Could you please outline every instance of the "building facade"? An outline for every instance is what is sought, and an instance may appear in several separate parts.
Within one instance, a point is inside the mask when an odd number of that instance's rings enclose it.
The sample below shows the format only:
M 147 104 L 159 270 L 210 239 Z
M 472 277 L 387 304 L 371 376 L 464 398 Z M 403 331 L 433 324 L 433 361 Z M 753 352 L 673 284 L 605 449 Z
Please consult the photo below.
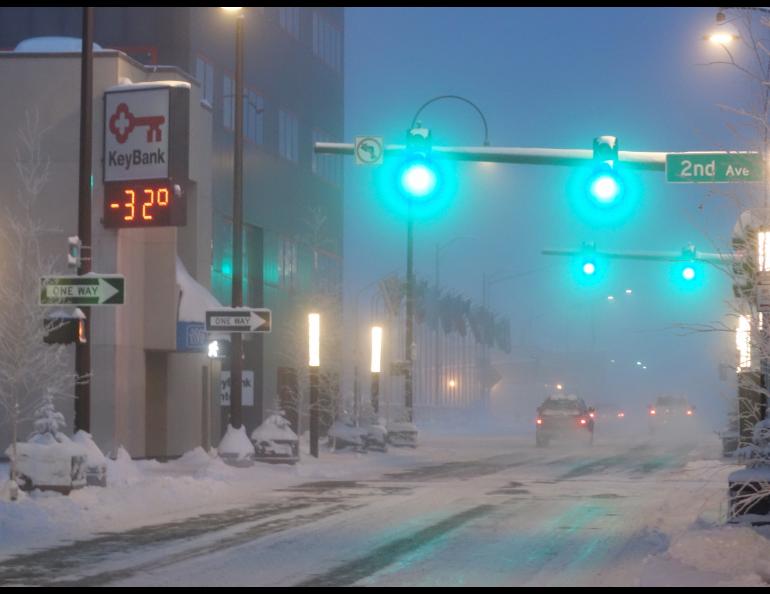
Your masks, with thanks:
M 244 421 L 250 433 L 270 409 L 282 405 L 294 417 L 304 407 L 295 401 L 305 382 L 307 311 L 322 308 L 327 329 L 341 325 L 342 246 L 343 242 L 342 166 L 339 156 L 316 156 L 312 150 L 313 141 L 340 141 L 343 137 L 343 8 L 264 7 L 244 9 L 245 55 L 244 80 L 244 305 L 273 309 L 273 332 L 245 341 L 244 369 L 254 373 L 253 404 L 244 406 Z M 233 186 L 235 17 L 213 7 L 95 7 L 94 41 L 104 48 L 118 50 L 141 64 L 150 73 L 171 65 L 194 80 L 200 107 L 211 115 L 209 164 L 211 205 L 210 234 L 179 233 L 179 252 L 202 253 L 191 272 L 224 306 L 231 303 L 232 269 L 232 190 Z M 24 39 L 43 36 L 81 36 L 82 10 L 76 7 L 10 7 L 0 9 L 0 49 L 8 51 Z M 326 332 L 323 351 L 339 355 L 339 335 Z M 329 361 L 328 391 L 331 399 L 337 384 L 334 361 Z M 222 408 L 222 423 L 227 423 L 228 409 Z

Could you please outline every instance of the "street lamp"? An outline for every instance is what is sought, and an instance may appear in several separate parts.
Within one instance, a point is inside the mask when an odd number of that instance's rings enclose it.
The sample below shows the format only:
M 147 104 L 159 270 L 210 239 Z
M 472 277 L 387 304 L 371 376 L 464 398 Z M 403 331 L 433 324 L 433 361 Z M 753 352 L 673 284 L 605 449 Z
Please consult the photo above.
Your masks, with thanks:
M 241 7 L 221 7 L 228 13 L 235 14 L 236 24 L 235 46 L 236 60 L 235 74 L 234 129 L 233 206 L 233 265 L 232 288 L 232 307 L 243 307 L 242 280 L 243 249 L 242 244 L 243 212 L 243 201 L 242 197 L 243 183 L 243 70 L 244 55 L 243 40 L 244 17 Z M 236 430 L 242 426 L 242 385 L 243 351 L 242 334 L 232 332 L 231 343 L 230 370 L 231 388 L 230 423 Z
M 310 449 L 311 455 L 317 458 L 319 457 L 318 447 L 319 433 L 319 413 L 318 409 L 319 391 L 320 344 L 320 314 L 311 312 L 308 316 L 308 343 L 309 347 L 308 354 L 309 375 L 310 383 Z
M 374 414 L 377 415 L 379 411 L 379 381 L 381 369 L 382 335 L 382 327 L 378 326 L 371 327 L 371 363 L 370 367 L 371 375 L 371 403 Z

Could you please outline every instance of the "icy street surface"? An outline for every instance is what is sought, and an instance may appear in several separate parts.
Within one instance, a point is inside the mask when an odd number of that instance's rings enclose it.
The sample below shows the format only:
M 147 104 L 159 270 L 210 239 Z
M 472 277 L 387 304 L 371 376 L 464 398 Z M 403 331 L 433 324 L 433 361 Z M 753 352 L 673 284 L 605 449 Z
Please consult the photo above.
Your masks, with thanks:
M 417 450 L 392 450 L 386 454 L 321 453 L 324 465 L 305 474 L 318 476 L 337 474 L 337 479 L 306 480 L 290 469 L 231 469 L 237 473 L 293 473 L 291 480 L 254 490 L 230 508 L 136 529 L 104 534 L 76 543 L 9 557 L 8 542 L 3 541 L 0 585 L 344 586 L 349 585 L 399 586 L 608 585 L 766 585 L 760 576 L 770 556 L 768 541 L 754 528 L 724 525 L 726 475 L 738 467 L 721 460 L 718 439 L 709 433 L 688 439 L 653 441 L 647 436 L 598 436 L 593 446 L 566 443 L 535 449 L 533 436 L 426 436 Z M 350 468 L 346 479 L 329 465 Z M 145 474 L 161 471 L 157 462 Z M 154 506 L 150 495 L 144 506 Z

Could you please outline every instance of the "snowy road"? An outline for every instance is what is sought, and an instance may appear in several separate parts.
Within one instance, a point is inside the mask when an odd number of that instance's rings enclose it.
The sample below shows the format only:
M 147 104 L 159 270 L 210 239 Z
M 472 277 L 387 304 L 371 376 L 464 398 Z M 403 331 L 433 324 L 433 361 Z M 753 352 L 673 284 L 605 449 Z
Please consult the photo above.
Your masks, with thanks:
M 325 586 L 366 585 L 626 585 L 666 583 L 665 572 L 645 571 L 645 557 L 667 550 L 673 539 L 698 519 L 718 519 L 726 485 L 723 467 L 699 460 L 716 458 L 714 451 L 684 443 L 600 441 L 592 447 L 564 446 L 543 450 L 532 447 L 531 440 L 514 439 L 496 455 L 419 467 L 361 480 L 311 482 L 255 496 L 253 504 L 233 510 L 111 535 L 14 558 L 0 564 L 0 584 L 51 585 L 292 585 Z

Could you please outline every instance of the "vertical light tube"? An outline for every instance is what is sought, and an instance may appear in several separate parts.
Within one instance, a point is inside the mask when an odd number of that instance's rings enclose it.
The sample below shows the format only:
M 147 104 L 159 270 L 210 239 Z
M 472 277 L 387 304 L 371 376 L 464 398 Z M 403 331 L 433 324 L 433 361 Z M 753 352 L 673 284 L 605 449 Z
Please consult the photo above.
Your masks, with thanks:
M 381 370 L 382 337 L 382 327 L 376 326 L 371 328 L 371 373 L 379 373 Z
M 308 315 L 309 333 L 309 367 L 320 367 L 320 314 L 316 313 L 312 313 Z

